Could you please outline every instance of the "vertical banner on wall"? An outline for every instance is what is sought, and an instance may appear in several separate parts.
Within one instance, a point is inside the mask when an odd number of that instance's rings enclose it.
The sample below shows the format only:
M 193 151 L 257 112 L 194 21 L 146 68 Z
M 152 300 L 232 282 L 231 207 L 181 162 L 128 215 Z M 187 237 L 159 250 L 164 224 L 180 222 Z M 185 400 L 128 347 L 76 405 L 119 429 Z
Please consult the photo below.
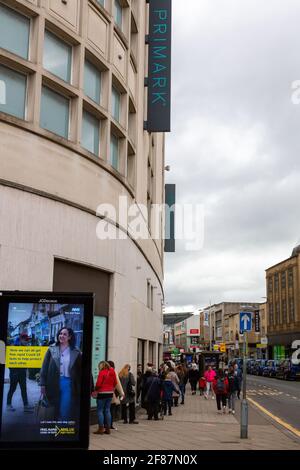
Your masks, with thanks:
M 149 132 L 170 132 L 171 92 L 171 4 L 171 0 L 149 0 L 149 30 L 148 43 L 149 47 L 148 64 L 148 102 L 147 125 L 146 127 Z
M 91 349 L 94 294 L 77 294 L 45 292 L 0 292 L 0 343 L 5 346 L 5 363 L 0 365 L 0 448 L 16 447 L 73 448 L 88 448 L 89 436 L 89 418 L 91 371 Z
M 106 358 L 107 320 L 107 317 L 94 316 L 93 327 L 93 336 L 92 359 L 92 371 L 94 383 L 95 385 L 96 383 L 99 372 L 98 366 L 100 362 L 105 360 Z M 97 403 L 96 399 L 91 398 L 91 406 L 96 408 Z

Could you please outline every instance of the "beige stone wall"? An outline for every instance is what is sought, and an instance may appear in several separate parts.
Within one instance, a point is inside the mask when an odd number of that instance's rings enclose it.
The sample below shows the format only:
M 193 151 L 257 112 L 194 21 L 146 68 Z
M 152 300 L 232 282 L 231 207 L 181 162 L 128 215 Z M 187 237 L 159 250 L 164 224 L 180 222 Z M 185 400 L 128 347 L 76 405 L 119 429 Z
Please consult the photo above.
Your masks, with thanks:
M 144 79 L 147 59 L 145 40 L 148 7 L 145 0 L 122 1 L 124 12 L 122 30 L 115 24 L 113 16 L 113 0 L 106 0 L 104 9 L 94 0 L 69 0 L 65 3 L 58 0 L 3 0 L 3 3 L 29 17 L 31 24 L 29 60 L 25 60 L 10 52 L 0 48 L 0 64 L 27 75 L 27 99 L 25 121 L 0 112 L 0 289 L 52 290 L 54 256 L 110 271 L 113 275 L 111 290 L 108 354 L 120 366 L 126 361 L 135 366 L 137 354 L 137 337 L 156 343 L 162 343 L 162 315 L 161 311 L 163 271 L 163 243 L 161 230 L 159 240 L 153 240 L 149 231 L 149 240 L 97 240 L 96 227 L 99 220 L 96 216 L 97 207 L 103 203 L 112 204 L 118 210 L 119 196 L 127 196 L 129 204 L 135 202 L 147 205 L 147 172 L 149 158 L 154 172 L 152 198 L 154 203 L 162 203 L 164 199 L 164 134 L 149 134 L 142 129 L 146 115 Z M 70 100 L 70 124 L 68 140 L 40 128 L 41 85 L 49 87 Z M 45 28 L 72 46 L 72 83 L 66 83 L 43 68 L 43 49 Z M 96 156 L 81 146 L 82 114 L 84 109 L 101 121 L 100 154 Z M 101 105 L 95 103 L 84 94 L 84 67 L 85 57 L 102 71 Z M 120 166 L 118 171 L 111 166 L 109 156 L 111 132 L 120 139 Z M 111 95 L 112 85 L 121 93 L 121 112 L 120 123 L 113 120 L 111 112 L 112 99 Z M 147 279 L 154 288 L 153 309 L 147 305 Z

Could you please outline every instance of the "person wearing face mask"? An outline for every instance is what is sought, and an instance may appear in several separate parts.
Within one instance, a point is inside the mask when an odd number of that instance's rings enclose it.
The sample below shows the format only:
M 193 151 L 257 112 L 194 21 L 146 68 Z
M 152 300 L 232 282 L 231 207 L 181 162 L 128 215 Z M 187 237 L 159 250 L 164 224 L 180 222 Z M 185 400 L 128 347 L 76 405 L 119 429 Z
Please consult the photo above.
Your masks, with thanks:
M 62 327 L 57 334 L 56 343 L 49 347 L 44 359 L 41 370 L 40 377 L 41 394 L 54 408 L 54 418 L 58 419 L 67 420 L 75 419 L 79 409 L 81 380 L 82 356 L 81 352 L 75 345 L 75 335 L 71 328 Z

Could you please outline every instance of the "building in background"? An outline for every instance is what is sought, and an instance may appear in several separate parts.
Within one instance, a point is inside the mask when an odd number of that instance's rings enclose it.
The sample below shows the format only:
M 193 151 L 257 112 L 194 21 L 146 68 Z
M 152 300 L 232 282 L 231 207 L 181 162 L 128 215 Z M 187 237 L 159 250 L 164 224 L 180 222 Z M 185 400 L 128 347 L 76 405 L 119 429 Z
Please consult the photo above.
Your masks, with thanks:
M 296 246 L 292 252 L 291 257 L 271 267 L 266 270 L 267 308 L 268 338 L 269 352 L 270 357 L 274 359 L 283 359 L 291 356 L 293 349 L 293 342 L 300 339 L 300 288 L 299 284 L 300 276 L 300 246 Z
M 200 316 L 198 312 L 192 315 L 178 323 L 174 324 L 174 329 L 175 345 L 182 353 L 187 352 L 195 353 L 200 351 Z
M 172 353 L 177 349 L 176 345 L 175 334 L 175 325 L 184 322 L 188 318 L 192 317 L 193 312 L 174 312 L 170 313 L 164 313 L 163 318 L 163 322 L 164 340 L 163 349 L 166 357 Z M 177 351 L 174 352 L 177 353 Z
M 148 27 L 149 6 L 146 0 L 74 0 L 67 1 L 30 0 L 0 0 L 0 290 L 10 290 L 96 292 L 94 327 L 93 369 L 96 374 L 99 360 L 107 358 L 115 361 L 118 370 L 127 362 L 136 370 L 137 363 L 159 362 L 162 356 L 163 249 L 162 220 L 151 218 L 151 205 L 164 203 L 164 133 L 144 131 L 144 124 L 147 114 L 147 91 L 144 85 L 148 59 L 148 47 L 145 43 Z M 119 220 L 119 196 L 126 199 L 129 206 L 134 203 L 143 204 L 149 217 L 146 221 L 147 239 L 136 240 L 128 236 L 126 224 Z M 103 225 L 116 239 L 101 239 Z M 117 221 L 111 213 L 104 204 L 116 209 Z
M 253 312 L 253 320 L 254 320 L 254 312 L 260 310 L 262 304 L 249 302 L 223 302 L 205 308 L 203 312 L 203 323 L 208 317 L 208 333 L 206 332 L 205 344 L 209 343 L 209 349 L 213 349 L 219 347 L 226 350 L 225 355 L 229 358 L 242 356 L 243 346 L 243 337 L 240 333 L 240 312 L 247 310 Z M 261 345 L 261 332 L 256 333 L 254 321 L 252 320 L 252 331 L 247 334 L 248 344 L 248 356 L 254 358 L 261 357 L 262 352 L 261 347 L 256 345 Z

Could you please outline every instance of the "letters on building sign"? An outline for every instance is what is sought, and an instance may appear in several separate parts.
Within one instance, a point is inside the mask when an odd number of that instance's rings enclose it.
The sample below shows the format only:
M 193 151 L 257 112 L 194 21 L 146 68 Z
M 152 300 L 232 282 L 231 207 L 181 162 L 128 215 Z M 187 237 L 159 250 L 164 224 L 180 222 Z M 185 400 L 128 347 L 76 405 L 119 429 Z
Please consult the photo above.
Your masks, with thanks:
M 149 0 L 149 37 L 148 41 L 149 47 L 148 92 L 148 104 L 147 123 L 146 127 L 149 132 L 166 132 L 170 131 L 170 119 L 171 81 L 171 0 Z

